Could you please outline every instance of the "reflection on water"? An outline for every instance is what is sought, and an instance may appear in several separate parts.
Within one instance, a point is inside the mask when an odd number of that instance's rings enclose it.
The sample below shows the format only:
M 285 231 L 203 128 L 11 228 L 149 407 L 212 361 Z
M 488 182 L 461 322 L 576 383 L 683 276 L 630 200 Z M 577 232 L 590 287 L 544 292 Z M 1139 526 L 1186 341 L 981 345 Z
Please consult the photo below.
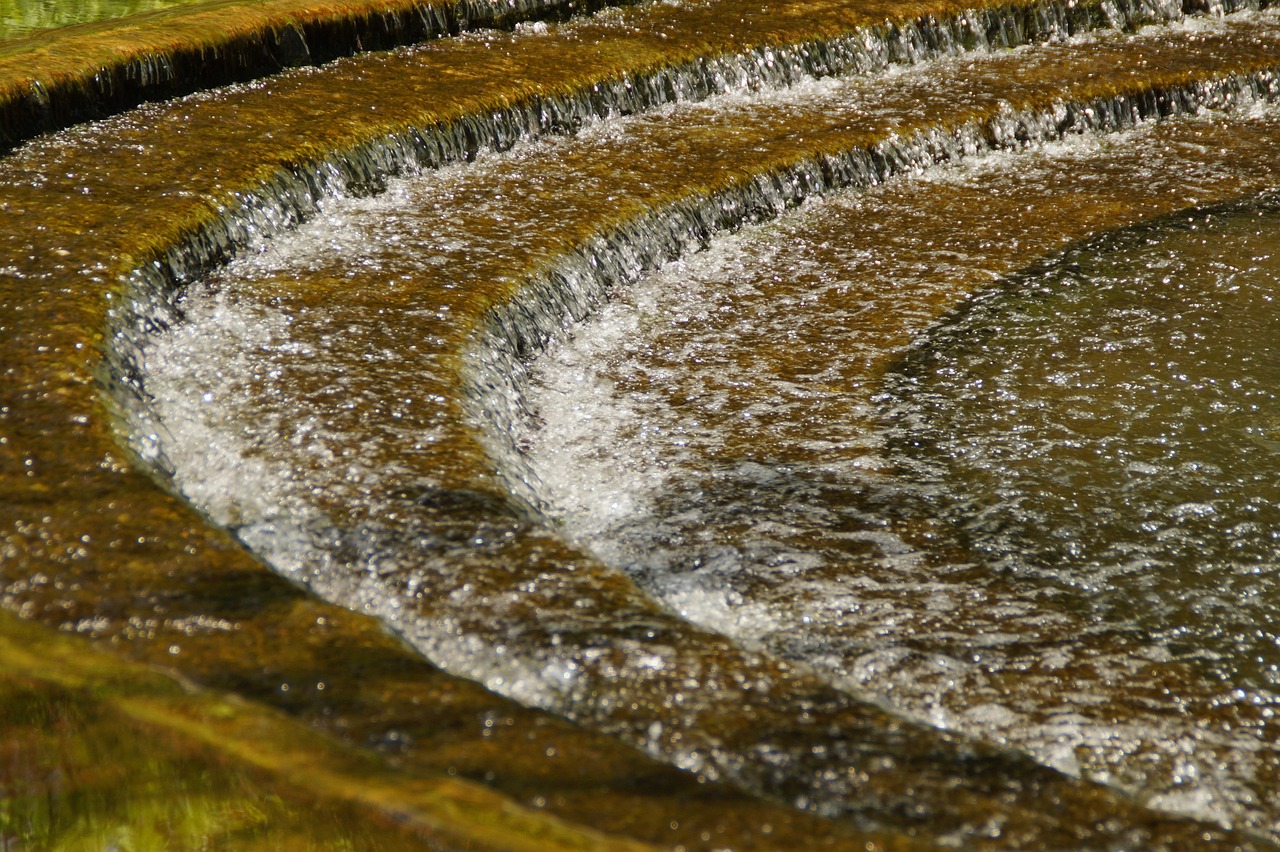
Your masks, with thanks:
M 143 12 L 194 4 L 202 0 L 73 0 L 0 0 L 0 42 L 24 37 L 43 30 L 116 18 Z
M 1276 216 L 1252 207 L 1234 216 L 1196 214 L 1181 227 L 1128 234 L 1076 250 L 1046 270 L 1014 279 L 955 321 L 943 318 L 968 292 L 1104 223 L 1120 224 L 1199 196 L 1268 161 L 1275 117 L 1229 126 L 1197 121 L 987 160 L 816 206 L 786 221 L 743 233 L 638 283 L 539 361 L 524 392 L 531 414 L 519 439 L 537 498 L 562 527 L 684 617 L 824 671 L 832 680 L 933 722 L 1020 746 L 1063 770 L 1123 785 L 1160 806 L 1269 828 L 1277 818 L 1272 639 L 1267 565 L 1274 565 L 1273 468 L 1264 427 L 1275 381 L 1268 358 Z M 1181 560 L 1177 576 L 1149 569 Z
M 984 561 L 1026 581 L 1082 590 L 1096 618 L 1133 624 L 1224 682 L 1268 697 L 1280 679 L 1277 573 L 1280 569 L 1280 372 L 1275 355 L 1280 343 L 1277 284 L 1280 279 L 1280 215 L 1270 201 L 1253 208 L 1179 217 L 1170 224 L 1087 244 L 986 294 L 921 341 L 896 372 L 891 393 L 899 450 L 939 487 L 945 514 Z
M 315 222 L 189 289 L 142 339 L 136 359 L 145 404 L 130 412 L 133 446 L 194 503 L 282 573 L 333 602 L 378 616 L 436 664 L 710 780 L 856 827 L 972 841 L 993 831 L 1006 844 L 1235 842 L 1231 836 L 1143 809 L 1143 804 L 1266 834 L 1280 815 L 1268 696 L 1250 684 L 1225 684 L 1166 637 L 1092 602 L 1089 588 L 997 568 L 982 543 L 964 532 L 934 465 L 917 474 L 903 438 L 883 425 L 885 370 L 965 297 L 1075 239 L 1276 185 L 1280 122 L 1271 108 L 1274 19 L 1254 14 L 936 62 L 871 81 L 832 80 L 597 122 L 573 139 L 545 140 L 394 184 L 382 198 L 326 204 Z M 554 295 L 525 281 L 563 283 L 570 313 L 588 314 L 602 288 L 632 284 L 645 266 L 699 242 L 710 248 L 637 283 L 533 366 L 505 357 L 559 325 Z M 716 242 L 711 231 L 774 215 L 838 172 L 866 190 Z M 1234 111 L 1134 127 L 1141 120 L 1232 102 Z M 926 167 L 993 148 L 1011 151 L 926 175 Z M 599 232 L 603 218 L 651 223 L 621 236 Z M 572 282 L 558 265 L 569 254 L 595 270 Z M 1224 54 L 1250 72 L 1218 85 Z M 1140 88 L 1135 96 L 1097 83 L 1115 75 Z M 796 163 L 802 145 L 816 145 L 812 167 Z M 1115 783 L 1136 801 L 1083 779 Z M 1174 75 L 1147 81 L 1134 67 Z M 776 165 L 773 179 L 745 179 Z

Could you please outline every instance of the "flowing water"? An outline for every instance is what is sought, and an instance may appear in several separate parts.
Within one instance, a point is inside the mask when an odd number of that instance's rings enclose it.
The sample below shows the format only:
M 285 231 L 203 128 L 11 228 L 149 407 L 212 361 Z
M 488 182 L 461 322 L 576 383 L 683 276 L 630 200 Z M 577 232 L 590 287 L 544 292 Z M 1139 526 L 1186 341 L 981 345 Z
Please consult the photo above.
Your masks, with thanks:
M 1188 172 L 1262 168 L 1272 142 L 1220 149 L 1223 159 L 1207 163 L 1201 146 L 1277 127 L 1274 115 L 1226 127 L 1193 122 L 990 158 L 942 173 L 815 205 L 781 223 L 751 230 L 638 283 L 534 366 L 525 398 L 531 414 L 519 436 L 546 512 L 606 560 L 637 573 L 647 589 L 685 617 L 826 672 L 833 682 L 936 724 L 1018 746 L 1064 771 L 1121 785 L 1161 807 L 1268 827 L 1275 824 L 1275 649 L 1266 576 L 1276 554 L 1268 510 L 1266 341 L 1277 238 L 1274 217 L 1251 204 L 1227 215 L 1200 214 L 1077 247 L 1039 269 L 993 284 L 993 276 L 1091 229 L 1093 217 L 1131 217 L 1167 198 L 1203 192 Z M 970 291 L 988 294 L 955 317 L 950 306 Z
M 261 772 L 276 771 L 291 801 L 345 802 L 334 842 L 355 836 L 363 813 L 401 821 L 442 843 L 617 848 L 634 839 L 685 848 L 1273 848 L 1280 840 L 1272 586 L 1271 460 L 1278 439 L 1268 356 L 1280 133 L 1280 19 L 1270 12 L 1163 3 L 1042 5 L 971 10 L 792 3 L 764 9 L 723 0 L 618 9 L 559 26 L 532 23 L 349 60 L 163 104 L 33 142 L 0 161 L 0 294 L 9 387 L 0 401 L 0 482 L 0 599 L 7 608 L 237 696 L 222 705 L 122 673 L 97 705 L 69 651 L 49 643 L 58 712 L 41 710 L 36 670 L 11 642 L 5 693 L 18 696 L 16 761 L 48 762 L 44 728 L 57 723 L 93 751 L 113 724 L 139 743 L 158 724 L 200 764 L 219 741 L 235 745 L 203 787 L 170 761 L 145 777 L 175 773 L 232 837 Z M 28 829 L 0 811 L 0 836 L 59 838 L 56 771 L 4 770 Z M 106 413 L 85 370 L 95 369 L 130 459 L 95 429 Z M 285 805 L 258 820 L 316 842 Z M 204 522 L 134 472 L 141 468 L 196 509 Z M 81 354 L 106 324 L 105 365 Z
M 1244 15 L 936 61 L 874 77 L 835 78 L 669 106 L 399 181 L 375 198 L 330 203 L 288 238 L 264 244 L 188 290 L 135 358 L 149 405 L 133 411 L 133 442 L 192 502 L 280 571 L 331 600 L 378 614 L 437 664 L 706 776 L 873 828 L 929 824 L 930 836 L 973 842 L 988 830 L 1008 843 L 1125 843 L 1143 816 L 1102 842 L 1083 826 L 1050 827 L 1030 813 L 1042 795 L 1087 814 L 1099 780 L 1156 809 L 1279 838 L 1271 634 L 1266 631 L 1270 571 L 1267 262 L 1274 249 L 1264 204 L 1125 231 L 1126 226 L 1271 188 L 1280 124 L 1268 72 L 1179 84 L 1179 68 L 1211 69 L 1225 56 L 1274 57 L 1280 33 L 1271 15 Z M 679 212 L 690 192 L 758 220 L 805 196 L 785 187 L 817 180 L 804 162 L 779 176 L 764 203 L 714 189 L 757 162 L 804 149 L 870 151 L 854 189 L 729 236 Z M 454 324 L 480 289 L 523 278 L 547 281 L 498 311 L 456 350 Z M 675 211 L 635 232 L 592 234 L 601 210 L 664 210 Z M 1161 89 L 1100 99 L 1091 81 L 1141 76 L 1159 68 Z M 1025 802 L 981 825 L 967 811 L 992 794 Z M 977 743 L 1013 746 L 1059 774 Z M 639 274 L 689 244 L 706 250 Z M 492 464 L 466 448 L 477 428 Z
M 79 0 L 73 3 L 66 0 L 0 0 L 0 42 L 21 38 L 46 30 L 78 24 L 109 19 L 198 2 L 198 0 L 86 0 Z

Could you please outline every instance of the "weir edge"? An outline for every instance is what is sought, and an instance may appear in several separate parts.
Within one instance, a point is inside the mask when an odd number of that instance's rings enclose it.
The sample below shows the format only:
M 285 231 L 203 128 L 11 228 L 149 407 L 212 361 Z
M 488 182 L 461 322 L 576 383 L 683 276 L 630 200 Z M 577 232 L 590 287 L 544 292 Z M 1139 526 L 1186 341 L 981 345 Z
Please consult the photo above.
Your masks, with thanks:
M 0 155 L 34 136 L 113 115 L 146 102 L 172 98 L 233 83 L 250 82 L 292 67 L 315 65 L 364 52 L 389 49 L 485 28 L 509 29 L 522 22 L 568 19 L 634 0 L 512 0 L 504 5 L 477 0 L 394 0 L 390 3 L 354 2 L 317 10 L 309 0 L 277 0 L 264 6 L 229 7 L 218 3 L 166 10 L 38 34 L 0 45 Z
M 491 351 L 507 353 L 513 360 L 499 364 L 509 372 L 516 361 L 542 346 L 567 318 L 585 314 L 613 286 L 709 240 L 713 234 L 773 217 L 807 198 L 839 188 L 872 185 L 897 174 L 979 152 L 1056 139 L 1072 132 L 1109 132 L 1153 120 L 1243 100 L 1274 99 L 1278 86 L 1274 67 L 1207 81 L 1191 81 L 1099 96 L 993 116 L 971 124 L 923 131 L 915 136 L 852 151 L 818 151 L 718 190 L 665 205 L 644 217 L 606 229 L 581 250 L 537 280 L 527 282 L 515 297 L 494 307 L 485 317 L 485 334 L 492 335 Z M 356 171 L 353 186 L 376 188 L 379 181 L 407 163 L 419 167 L 417 140 L 425 138 L 420 134 L 402 142 L 413 153 L 387 171 Z M 466 127 L 452 151 L 463 160 L 482 143 L 500 148 L 506 141 L 500 124 L 488 137 Z M 190 279 L 193 270 L 176 257 L 166 279 L 163 264 L 155 263 L 157 287 L 173 286 Z M 541 306 L 531 317 L 528 308 L 532 303 Z M 212 258 L 229 249 L 213 247 Z M 581 286 L 570 279 L 582 272 Z
M 261 179 L 257 185 L 231 192 L 167 243 L 140 249 L 139 257 L 123 259 L 116 278 L 126 297 L 109 312 L 104 381 L 110 391 L 139 396 L 141 372 L 129 353 L 136 351 L 136 340 L 177 318 L 173 298 L 182 288 L 255 243 L 281 234 L 312 218 L 326 198 L 379 194 L 389 179 L 474 159 L 480 150 L 500 151 L 544 136 L 572 134 L 585 125 L 609 116 L 641 113 L 675 101 L 702 101 L 732 86 L 752 89 L 783 88 L 801 79 L 867 73 L 976 49 L 1006 48 L 1095 29 L 1122 29 L 1180 19 L 1189 13 L 1229 13 L 1238 9 L 1265 9 L 1270 0 L 1208 5 L 1199 0 L 1127 0 L 1123 3 L 1074 3 L 1067 0 L 1038 0 L 963 11 L 948 19 L 891 21 L 846 32 L 833 38 L 780 45 L 766 43 L 740 52 L 698 57 L 644 70 L 622 70 L 562 91 L 534 92 L 517 101 L 495 102 L 462 116 L 382 130 L 319 154 L 298 154 Z

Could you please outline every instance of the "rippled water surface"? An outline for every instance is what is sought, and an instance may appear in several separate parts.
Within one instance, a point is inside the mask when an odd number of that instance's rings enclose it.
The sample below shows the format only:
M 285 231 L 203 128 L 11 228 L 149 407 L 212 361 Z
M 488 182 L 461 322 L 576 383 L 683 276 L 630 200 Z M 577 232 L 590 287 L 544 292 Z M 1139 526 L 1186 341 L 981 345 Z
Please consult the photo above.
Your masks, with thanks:
M 1094 243 L 992 289 L 991 279 L 1023 258 L 1056 248 L 1091 216 L 1117 214 L 1113 202 L 1080 201 L 1100 187 L 1125 189 L 1139 208 L 1175 187 L 1194 198 L 1197 182 L 1240 163 L 1175 167 L 1209 126 L 1181 128 L 1050 147 L 1039 154 L 1002 155 L 916 181 L 820 205 L 787 221 L 743 233 L 636 286 L 539 362 L 527 392 L 534 415 L 523 438 L 538 496 L 569 533 L 642 578 L 645 586 L 683 616 L 826 670 L 835 681 L 943 725 L 1018 744 L 1065 770 L 1125 784 L 1163 805 L 1202 814 L 1251 813 L 1263 824 L 1273 819 L 1273 600 L 1275 451 L 1267 430 L 1275 403 L 1270 358 L 1276 217 L 1265 208 L 1190 217 Z M 952 308 L 969 289 L 985 293 L 955 316 Z
M 197 3 L 202 0 L 75 0 L 0 0 L 0 42 L 25 37 L 45 30 L 77 24 L 105 20 L 138 13 Z
M 197 506 L 288 576 L 345 605 L 379 615 L 435 662 L 516 699 L 597 727 L 673 764 L 830 816 L 945 820 L 968 737 L 1027 752 L 1027 790 L 1071 776 L 1114 784 L 1147 805 L 1275 836 L 1280 819 L 1271 574 L 1279 423 L 1270 358 L 1274 213 L 1268 202 L 1220 206 L 1279 186 L 1280 114 L 1255 90 L 1197 89 L 1206 105 L 1235 108 L 1135 125 L 1125 104 L 1118 132 L 1069 131 L 1063 91 L 1087 93 L 1097 70 L 1219 52 L 1218 44 L 1274 45 L 1273 20 L 1260 14 L 932 63 L 871 80 L 831 80 L 672 106 L 397 182 L 381 197 L 328 203 L 316 220 L 193 286 L 139 354 L 149 408 L 132 412 L 133 446 Z M 644 263 L 624 246 L 610 301 L 573 326 L 516 291 L 589 239 L 602 215 L 645 209 L 807 144 L 860 146 L 864 136 L 898 173 L 732 234 L 704 235 L 705 249 L 640 276 Z M 514 294 L 507 313 L 537 328 L 564 325 L 535 360 L 504 361 L 483 325 L 458 322 L 481 292 L 501 285 Z M 906 779 L 870 806 L 862 751 Z M 852 746 L 839 725 L 855 712 L 887 734 Z M 947 125 L 915 148 L 909 134 L 923 120 Z M 1001 123 L 1019 97 L 1038 108 Z M 987 110 L 997 117 L 976 130 L 963 117 Z
M 945 494 L 945 515 L 987 564 L 1010 575 L 1082 590 L 1099 618 L 1130 621 L 1230 684 L 1267 691 L 1280 680 L 1276 625 L 1280 553 L 1280 481 L 1277 477 L 1280 419 L 1276 285 L 1280 271 L 1280 219 L 1272 202 L 1188 217 L 1088 244 L 985 295 L 923 339 L 895 372 L 892 387 L 895 447 Z

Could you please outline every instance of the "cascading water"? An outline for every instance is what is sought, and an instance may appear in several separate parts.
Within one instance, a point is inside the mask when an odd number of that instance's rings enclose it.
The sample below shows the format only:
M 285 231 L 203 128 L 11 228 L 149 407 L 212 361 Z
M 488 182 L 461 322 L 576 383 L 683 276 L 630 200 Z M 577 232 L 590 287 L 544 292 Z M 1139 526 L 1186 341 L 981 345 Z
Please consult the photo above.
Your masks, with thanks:
M 963 293 L 988 286 L 991 275 L 1059 245 L 1096 215 L 1117 217 L 1114 196 L 1063 203 L 1061 186 L 1125 188 L 1134 215 L 1164 196 L 1198 195 L 1226 172 L 1262 164 L 1271 146 L 1238 146 L 1207 163 L 1199 146 L 1240 130 L 1196 123 L 1128 132 L 1123 139 L 1055 145 L 1038 154 L 999 155 L 898 186 L 814 206 L 784 222 L 746 232 L 642 281 L 552 349 L 519 390 L 530 414 L 516 434 L 524 455 L 508 460 L 512 474 L 537 483 L 536 494 L 565 532 L 640 577 L 644 587 L 680 614 L 757 647 L 803 661 L 855 692 L 870 692 L 923 719 L 1018 746 L 1071 773 L 1118 783 L 1162 806 L 1267 829 L 1275 823 L 1274 647 L 1268 629 L 1266 567 L 1273 558 L 1259 423 L 1265 376 L 1243 375 L 1232 364 L 1261 360 L 1244 337 L 1264 348 L 1274 229 L 1250 207 L 1222 226 L 1199 216 L 1173 230 L 1195 241 L 1157 242 L 1158 230 L 1082 246 L 1041 273 L 1020 275 L 957 322 L 925 334 Z M 1175 392 L 1190 366 L 1153 348 L 1137 317 L 1176 343 L 1209 339 L 1195 363 L 1225 371 L 1188 395 Z M 1186 296 L 1193 274 L 1232 298 L 1251 287 L 1253 311 Z M 1225 440 L 1231 448 L 1210 460 L 1173 458 Z M 1149 554 L 1137 553 L 1131 532 L 1148 528 Z M 1143 485 L 1164 503 L 1149 507 L 1131 497 Z M 1242 517 L 1213 522 L 1232 495 Z M 1016 219 L 1021 246 L 1000 238 Z M 1275 127 L 1275 115 L 1261 115 L 1244 126 Z M 1149 364 L 1172 370 L 1156 388 Z M 1097 468 L 1112 461 L 1126 488 Z M 1063 387 L 1058 412 L 1046 388 Z M 902 367 L 892 364 L 919 334 Z M 1084 553 L 1088 539 L 1109 558 Z M 1122 281 L 1124 303 L 1107 293 Z M 1180 559 L 1182 574 L 1158 570 Z M 1115 352 L 1134 356 L 1127 373 Z M 1197 537 L 1174 528 L 1198 523 Z
M 136 450 L 163 465 L 186 496 L 281 571 L 332 600 L 378 614 L 435 662 L 528 704 L 560 713 L 698 773 L 875 829 L 927 822 L 972 842 L 983 829 L 967 814 L 988 795 L 1067 800 L 1069 812 L 1088 813 L 1100 789 L 873 708 L 867 697 L 961 732 L 1016 745 L 1069 773 L 1119 784 L 1150 804 L 1266 834 L 1276 814 L 1273 753 L 1198 733 L 1206 720 L 1245 731 L 1269 695 L 1255 690 L 1234 709 L 1177 720 L 1180 696 L 1154 708 L 1131 705 L 1180 676 L 1207 702 L 1224 686 L 1186 671 L 1186 661 L 1126 622 L 1089 617 L 1079 596 L 1049 584 L 1020 586 L 989 566 L 936 510 L 936 490 L 902 473 L 878 426 L 875 390 L 886 362 L 955 303 L 995 275 L 1062 245 L 1050 222 L 1020 250 L 994 238 L 937 264 L 936 223 L 905 238 L 914 274 L 876 274 L 874 291 L 894 281 L 893 306 L 878 307 L 858 275 L 885 260 L 854 225 L 889 188 L 854 197 L 843 216 L 827 207 L 700 255 L 701 273 L 681 266 L 635 288 L 639 307 L 605 309 L 602 336 L 625 336 L 622 356 L 601 355 L 599 337 L 580 331 L 558 358 L 587 372 L 528 376 L 522 357 L 552 339 L 565 319 L 590 313 L 604 292 L 746 220 L 768 218 L 809 195 L 921 172 L 934 164 L 1071 136 L 1123 129 L 1122 138 L 1006 158 L 983 176 L 1014 183 L 1026 159 L 1042 174 L 1023 206 L 1048 195 L 1053 172 L 1095 175 L 1105 190 L 1076 233 L 1270 185 L 1270 69 L 1101 96 L 1086 81 L 1138 57 L 1149 66 L 1211 65 L 1226 46 L 1254 45 L 1266 57 L 1276 36 L 1270 17 L 1247 17 L 945 62 L 869 82 L 835 80 L 669 108 L 399 183 L 374 200 L 330 205 L 291 239 L 263 247 L 183 296 L 171 332 L 145 331 L 129 363 L 150 404 L 133 410 Z M 471 416 L 488 423 L 487 447 L 518 499 L 504 498 L 471 450 L 452 390 L 451 324 L 483 281 L 519 275 L 514 256 L 542 281 L 489 314 L 468 355 Z M 672 197 L 672 189 L 790 147 L 801 137 L 821 153 L 780 163 L 763 179 Z M 1015 809 L 1003 815 L 1002 842 L 1095 843 L 1094 826 L 1051 827 Z M 1111 842 L 1171 843 L 1179 830 L 1123 815 Z M 877 231 L 937 217 L 942 207 L 886 201 Z M 602 198 L 638 211 L 618 232 L 590 232 Z M 1140 120 L 1229 106 L 1231 115 L 1130 130 Z M 1160 166 L 1137 167 L 1116 152 L 1159 144 Z M 631 578 L 602 569 L 559 542 L 576 539 Z M 797 249 L 775 231 L 805 234 L 824 212 L 829 221 Z M 667 310 L 674 320 L 655 344 L 644 329 Z M 1197 137 L 1235 135 L 1227 149 L 1207 154 Z M 1014 97 L 1002 87 L 1013 68 L 1026 82 Z M 1081 709 L 1111 702 L 1109 724 Z M 943 778 L 967 778 L 963 797 Z M 630 581 L 668 610 L 649 607 Z
M 880 8 L 739 10 L 728 1 L 615 12 L 561 27 L 529 25 L 206 94 L 66 135 L 102 144 L 104 165 L 74 164 L 61 140 L 38 141 L 6 160 L 9 278 L 51 299 L 15 309 L 19 342 L 38 308 L 58 334 L 76 324 L 60 306 L 73 278 L 130 286 L 110 296 L 109 397 L 138 460 L 281 574 L 337 608 L 262 578 L 142 485 L 98 484 L 132 474 L 111 452 L 89 451 L 90 474 L 57 474 L 101 500 L 102 509 L 45 510 L 60 459 L 33 451 L 5 483 L 40 477 L 1 536 L 5 606 L 160 659 L 200 683 L 235 691 L 392 759 L 362 796 L 333 782 L 337 768 L 308 773 L 309 792 L 375 803 L 402 773 L 456 773 L 616 836 L 562 841 L 617 849 L 625 836 L 692 847 L 929 846 L 1072 848 L 1266 847 L 1279 838 L 1267 636 L 1244 629 L 1263 604 L 1204 628 L 1223 579 L 1270 556 L 1223 556 L 1200 584 L 1135 581 L 1112 563 L 1130 545 L 1070 516 L 1081 471 L 1012 468 L 1026 418 L 1049 417 L 1073 459 L 1096 448 L 1072 433 L 1078 394 L 1057 414 L 1034 402 L 1044 311 L 1070 311 L 1053 275 L 1085 275 L 1073 256 L 1015 275 L 1075 241 L 1114 257 L 1093 235 L 1274 188 L 1280 29 L 1267 12 L 1184 19 L 1196 4 L 1058 4 L 912 12 L 917 20 L 876 23 Z M 1169 518 L 1144 566 L 1200 552 L 1219 506 L 1199 492 L 1144 514 Z M 264 165 L 185 169 L 182 153 L 148 147 L 145 124 L 165 122 L 255 153 Z M 40 377 L 0 408 L 60 416 L 65 349 L 41 345 L 15 375 Z M 494 845 L 561 843 L 560 827 L 517 815 Z M 64 185 L 76 215 L 25 228 L 40 191 Z M 134 178 L 108 164 L 147 151 L 144 204 L 111 206 Z M 170 562 L 145 572 L 133 513 L 152 521 Z M 686 51 L 663 44 L 723 18 L 739 28 Z M 371 638 L 350 612 L 376 616 L 422 656 Z M 1205 461 L 1187 487 L 1212 490 L 1241 476 Z M 1126 517 L 1099 488 L 1089 508 L 1123 532 Z M 965 314 L 956 307 L 1007 274 L 1012 282 Z M 335 117 L 320 102 L 331 93 L 364 111 Z M 1238 541 L 1266 539 L 1258 521 L 1233 525 Z M 959 373 L 998 387 L 996 410 Z M 51 264 L 38 260 L 47 229 L 61 234 Z M 289 127 L 332 141 L 288 147 Z M 1185 441 L 1156 416 L 1153 435 Z M 1265 601 L 1261 578 L 1238 592 Z M 1137 612 L 1127 595 L 1157 601 Z

